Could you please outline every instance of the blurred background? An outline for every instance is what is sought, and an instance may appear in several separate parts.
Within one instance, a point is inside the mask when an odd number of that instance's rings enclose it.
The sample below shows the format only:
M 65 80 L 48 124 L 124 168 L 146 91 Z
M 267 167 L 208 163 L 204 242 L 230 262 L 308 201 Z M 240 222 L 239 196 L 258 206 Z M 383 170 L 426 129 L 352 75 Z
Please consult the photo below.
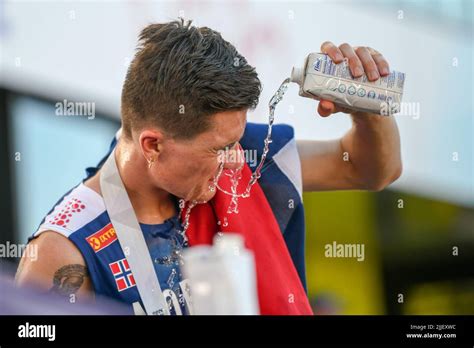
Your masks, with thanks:
M 95 165 L 107 150 L 113 136 L 119 127 L 121 86 L 136 45 L 138 32 L 147 24 L 185 17 L 198 26 L 207 26 L 219 31 L 256 67 L 264 87 L 259 107 L 249 115 L 249 122 L 267 122 L 267 102 L 279 85 L 290 74 L 292 66 L 301 66 L 307 53 L 318 52 L 323 41 L 370 46 L 382 52 L 394 69 L 406 73 L 404 100 L 407 107 L 396 117 L 401 132 L 404 172 L 400 179 L 382 192 L 340 192 L 306 193 L 304 197 L 307 225 L 306 253 L 308 292 L 316 314 L 474 314 L 474 299 L 473 80 L 473 1 L 369 1 L 188 1 L 0 1 L 0 212 L 3 225 L 0 231 L 0 243 L 23 243 L 36 229 L 42 218 L 61 196 L 84 177 L 84 168 Z M 292 85 L 277 110 L 276 122 L 293 125 L 297 139 L 329 139 L 342 136 L 351 126 L 349 116 L 341 114 L 324 119 L 316 115 L 317 101 L 299 97 L 297 85 Z M 325 245 L 333 242 L 364 244 L 366 260 L 325 258 Z M 95 117 L 56 116 L 55 104 L 64 100 L 95 103 Z M 18 258 L 8 258 L 9 263 L 18 263 Z

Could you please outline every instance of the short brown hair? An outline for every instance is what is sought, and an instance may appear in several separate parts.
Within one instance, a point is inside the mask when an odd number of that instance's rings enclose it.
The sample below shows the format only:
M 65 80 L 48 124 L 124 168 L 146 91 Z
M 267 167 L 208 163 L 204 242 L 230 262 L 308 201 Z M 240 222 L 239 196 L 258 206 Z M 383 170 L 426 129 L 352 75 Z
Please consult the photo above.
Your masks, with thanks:
M 128 70 L 122 92 L 122 122 L 124 134 L 130 138 L 132 129 L 138 129 L 146 125 L 157 125 L 173 138 L 190 139 L 210 128 L 209 116 L 220 111 L 254 109 L 257 105 L 261 90 L 261 84 L 254 67 L 250 66 L 244 57 L 240 55 L 234 46 L 222 38 L 220 33 L 206 27 L 195 27 L 182 19 L 162 24 L 152 24 L 143 29 L 139 37 L 138 50 Z

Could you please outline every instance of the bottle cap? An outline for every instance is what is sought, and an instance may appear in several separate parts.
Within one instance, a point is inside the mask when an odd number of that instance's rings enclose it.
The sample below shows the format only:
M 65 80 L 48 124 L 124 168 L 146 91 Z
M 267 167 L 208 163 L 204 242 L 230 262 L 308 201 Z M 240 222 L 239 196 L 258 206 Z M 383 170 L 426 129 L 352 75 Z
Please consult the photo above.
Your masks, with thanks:
M 242 236 L 238 234 L 234 233 L 227 233 L 214 239 L 214 243 L 215 249 L 219 254 L 228 253 L 236 254 L 240 253 L 244 248 L 244 240 Z
M 301 85 L 303 84 L 304 76 L 304 69 L 302 68 L 293 67 L 291 74 L 290 81 L 298 84 Z

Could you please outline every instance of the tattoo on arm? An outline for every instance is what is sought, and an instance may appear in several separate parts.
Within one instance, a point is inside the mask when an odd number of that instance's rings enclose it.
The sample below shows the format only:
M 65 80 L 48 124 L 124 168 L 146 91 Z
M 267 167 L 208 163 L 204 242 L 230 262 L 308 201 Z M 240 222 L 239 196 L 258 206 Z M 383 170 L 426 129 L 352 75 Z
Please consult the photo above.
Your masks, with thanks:
M 53 286 L 49 291 L 61 295 L 68 296 L 77 292 L 82 285 L 85 277 L 88 277 L 88 272 L 86 267 L 82 265 L 78 264 L 71 264 L 62 267 L 55 272 L 53 279 Z

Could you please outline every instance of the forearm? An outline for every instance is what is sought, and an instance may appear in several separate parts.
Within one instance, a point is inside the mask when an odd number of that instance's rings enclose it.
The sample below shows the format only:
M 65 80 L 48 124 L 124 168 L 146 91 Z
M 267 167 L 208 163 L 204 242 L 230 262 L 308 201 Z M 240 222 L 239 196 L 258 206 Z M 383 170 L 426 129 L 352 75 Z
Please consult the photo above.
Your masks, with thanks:
M 402 167 L 400 148 L 400 139 L 398 129 L 394 117 L 380 116 L 357 112 L 351 115 L 353 125 L 350 131 L 342 138 L 341 143 L 342 148 L 345 153 L 348 160 L 352 165 L 354 180 L 359 188 L 379 191 L 382 189 L 400 176 Z
M 341 106 L 331 101 L 321 99 L 318 105 L 318 112 L 323 118 L 339 112 L 351 113 L 353 124 L 352 128 L 343 138 L 332 141 L 319 142 L 315 141 L 299 142 L 298 147 L 302 164 L 303 188 L 310 191 L 317 190 L 357 189 L 379 191 L 391 183 L 399 177 L 402 169 L 399 132 L 393 116 L 382 116 L 360 112 L 353 112 L 347 107 Z M 344 59 L 348 59 L 351 75 L 355 78 L 359 78 L 365 73 L 369 82 L 376 82 L 379 78 L 388 76 L 390 72 L 389 64 L 381 53 L 372 48 L 363 46 L 353 47 L 346 43 L 338 47 L 331 42 L 327 41 L 321 45 L 321 51 L 328 55 L 335 64 L 341 63 Z

